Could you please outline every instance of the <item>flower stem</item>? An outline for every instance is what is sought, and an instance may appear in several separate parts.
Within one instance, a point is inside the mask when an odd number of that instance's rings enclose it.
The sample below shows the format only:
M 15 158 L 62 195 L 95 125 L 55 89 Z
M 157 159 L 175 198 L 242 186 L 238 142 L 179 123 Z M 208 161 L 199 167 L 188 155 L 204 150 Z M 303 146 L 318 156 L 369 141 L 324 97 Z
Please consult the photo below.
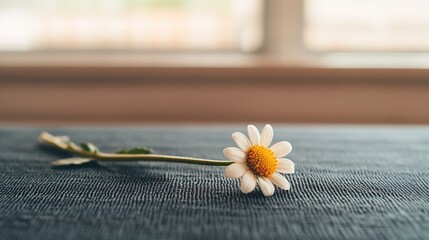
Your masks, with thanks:
M 226 166 L 232 164 L 232 161 L 219 160 L 215 160 L 199 158 L 186 157 L 166 155 L 154 154 L 120 154 L 106 153 L 98 151 L 90 152 L 83 149 L 75 144 L 69 140 L 67 136 L 56 137 L 46 132 L 41 132 L 39 139 L 41 142 L 49 145 L 85 158 L 98 160 L 99 161 L 146 161 L 169 162 L 173 162 L 204 165 L 222 166 Z

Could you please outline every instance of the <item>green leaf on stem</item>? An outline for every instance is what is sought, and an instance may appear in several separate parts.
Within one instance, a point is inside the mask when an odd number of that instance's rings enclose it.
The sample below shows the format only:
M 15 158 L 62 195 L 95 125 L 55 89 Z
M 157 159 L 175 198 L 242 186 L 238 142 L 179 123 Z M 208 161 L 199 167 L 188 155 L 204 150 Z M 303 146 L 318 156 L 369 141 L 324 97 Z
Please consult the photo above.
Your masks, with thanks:
M 94 153 L 98 152 L 98 148 L 94 145 L 91 143 L 81 143 L 80 145 L 83 150 L 91 153 Z
M 116 154 L 149 154 L 153 152 L 153 150 L 149 148 L 145 147 L 135 147 L 137 148 L 127 149 L 123 149 L 116 151 Z

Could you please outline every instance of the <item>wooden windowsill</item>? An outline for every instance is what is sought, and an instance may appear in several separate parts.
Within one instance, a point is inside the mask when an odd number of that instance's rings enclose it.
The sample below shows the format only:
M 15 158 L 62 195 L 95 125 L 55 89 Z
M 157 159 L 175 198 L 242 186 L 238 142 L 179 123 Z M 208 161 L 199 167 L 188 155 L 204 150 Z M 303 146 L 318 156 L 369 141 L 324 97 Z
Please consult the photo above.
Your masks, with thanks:
M 101 54 L 97 53 L 77 54 L 0 54 L 0 82 L 18 83 L 24 81 L 53 82 L 57 83 L 72 82 L 109 82 L 113 83 L 136 82 L 178 83 L 190 82 L 207 83 L 213 82 L 218 83 L 251 82 L 295 82 L 306 83 L 339 82 L 343 83 L 352 82 L 365 82 L 393 84 L 401 83 L 406 84 L 422 83 L 429 84 L 429 68 L 413 68 L 409 67 L 399 68 L 377 67 L 347 67 L 347 65 L 325 64 L 321 61 L 300 59 L 291 60 L 274 57 L 255 55 L 229 54 L 208 55 L 200 54 L 175 55 L 157 54 Z M 331 58 L 330 62 L 335 62 Z
M 223 60 L 222 56 L 207 58 L 195 55 L 183 59 L 165 56 L 150 57 L 146 55 L 120 58 L 116 56 L 109 59 L 107 55 L 103 58 L 96 56 L 80 59 L 77 54 L 66 61 L 59 56 L 48 58 L 20 60 L 16 58 L 1 59 L 0 64 L 0 122 L 37 122 L 41 123 L 58 122 L 89 122 L 104 123 L 133 122 L 138 123 L 151 122 L 269 122 L 334 123 L 414 123 L 425 124 L 429 123 L 429 113 L 426 108 L 429 101 L 429 69 L 421 68 L 375 68 L 329 67 L 309 62 L 285 61 L 269 57 L 250 57 L 236 56 Z
M 229 52 L 186 52 L 166 53 L 140 52 L 136 51 L 132 52 L 100 52 L 94 51 L 86 52 L 82 51 L 72 52 L 61 52 L 7 53 L 0 53 L 0 67 L 16 67 L 20 66 L 37 67 L 180 67 L 185 68 L 190 67 L 194 68 L 199 67 L 205 68 L 270 67 L 330 68 L 359 68 L 382 69 L 429 69 L 429 52 L 425 53 L 342 53 L 310 53 L 299 55 L 293 55 L 285 54 L 281 55 L 265 54 L 261 53 L 249 54 Z

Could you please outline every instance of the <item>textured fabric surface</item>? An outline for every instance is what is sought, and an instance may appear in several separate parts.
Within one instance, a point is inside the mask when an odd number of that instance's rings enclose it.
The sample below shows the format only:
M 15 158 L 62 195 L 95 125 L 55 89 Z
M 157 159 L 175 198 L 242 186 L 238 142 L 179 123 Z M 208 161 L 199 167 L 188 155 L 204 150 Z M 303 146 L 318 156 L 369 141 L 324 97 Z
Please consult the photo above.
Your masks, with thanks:
M 286 176 L 292 184 L 291 192 L 276 189 L 275 195 L 266 199 L 259 190 L 246 195 L 240 192 L 238 180 L 225 179 L 223 175 L 224 167 L 190 165 L 177 163 L 97 163 L 86 166 L 56 169 L 50 166 L 50 162 L 70 155 L 37 144 L 37 136 L 43 129 L 57 135 L 68 134 L 75 142 L 93 142 L 105 151 L 112 151 L 123 147 L 150 146 L 159 153 L 219 159 L 223 159 L 222 149 L 233 144 L 230 136 L 233 131 L 245 131 L 244 126 L 192 127 L 90 128 L 67 128 L 45 129 L 4 127 L 0 129 L 0 239 L 215 239 L 429 239 L 429 127 L 355 126 L 274 126 L 276 140 L 289 140 L 295 149 L 288 157 L 296 163 L 296 174 Z

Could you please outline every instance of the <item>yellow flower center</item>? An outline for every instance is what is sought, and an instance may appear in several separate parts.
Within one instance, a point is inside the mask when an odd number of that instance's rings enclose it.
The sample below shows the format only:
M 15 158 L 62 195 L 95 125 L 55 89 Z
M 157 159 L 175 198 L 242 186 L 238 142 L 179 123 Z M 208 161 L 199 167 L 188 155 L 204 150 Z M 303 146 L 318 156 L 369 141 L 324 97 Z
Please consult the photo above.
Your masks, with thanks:
M 253 171 L 255 175 L 267 177 L 273 174 L 277 168 L 278 161 L 277 160 L 272 150 L 264 146 L 254 145 L 248 150 L 247 157 L 247 164 L 249 168 Z

